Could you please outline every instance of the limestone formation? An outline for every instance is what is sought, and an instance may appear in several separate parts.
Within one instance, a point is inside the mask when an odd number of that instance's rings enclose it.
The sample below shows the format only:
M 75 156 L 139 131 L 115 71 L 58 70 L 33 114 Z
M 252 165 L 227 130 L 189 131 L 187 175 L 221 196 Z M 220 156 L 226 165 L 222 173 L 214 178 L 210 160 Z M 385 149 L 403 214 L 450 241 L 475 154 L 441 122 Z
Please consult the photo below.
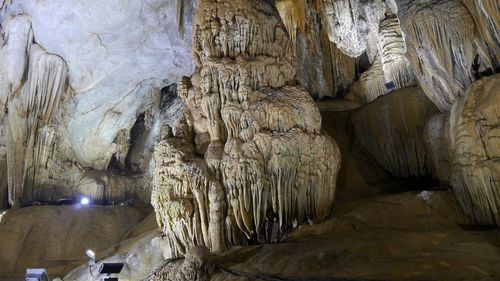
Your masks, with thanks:
M 441 185 L 448 186 L 450 185 L 451 169 L 451 158 L 452 150 L 451 152 L 450 127 L 450 116 L 449 112 L 441 112 L 433 115 L 428 121 L 424 128 L 423 137 L 428 153 L 432 159 L 435 176 L 440 181 Z
M 321 99 L 327 97 L 339 97 L 344 95 L 356 77 L 356 59 L 346 55 L 332 42 L 328 39 L 328 33 L 323 15 L 322 0 L 309 1 L 305 8 L 305 19 L 304 30 L 298 29 L 297 36 L 297 73 L 296 78 L 300 85 L 306 88 L 310 95 L 316 98 Z
M 199 246 L 190 249 L 187 253 L 183 261 L 180 265 L 176 266 L 173 260 L 168 260 L 162 265 L 160 267 L 153 271 L 151 275 L 142 281 L 206 281 L 210 280 L 210 274 L 214 267 L 211 255 L 207 248 Z
M 25 186 L 32 189 L 38 168 L 45 168 L 49 157 L 52 153 L 55 139 L 55 128 L 51 126 L 51 122 L 57 111 L 62 96 L 66 91 L 67 69 L 65 63 L 60 57 L 48 53 L 35 43 L 29 46 L 28 76 L 25 83 L 21 85 L 21 89 L 12 97 L 8 107 L 8 113 L 7 154 L 9 194 L 9 201 L 11 205 L 17 205 L 27 199 L 31 201 L 34 197 L 33 190 L 25 190 Z
M 184 0 L 178 2 L 161 0 L 144 2 L 131 0 L 106 2 L 96 1 L 76 4 L 58 0 L 39 1 L 2 1 L 0 12 L 0 125 L 0 208 L 8 207 L 3 198 L 8 194 L 11 205 L 25 204 L 34 201 L 52 202 L 62 197 L 77 197 L 85 195 L 99 202 L 120 201 L 138 197 L 148 202 L 150 198 L 149 157 L 161 123 L 156 103 L 161 88 L 192 72 L 193 66 L 190 54 L 191 26 L 192 12 L 192 1 Z M 131 130 L 145 112 L 149 112 L 156 125 L 143 130 L 137 140 L 132 140 Z M 133 166 L 136 171 L 126 176 L 121 174 Z M 183 26 L 186 39 L 181 36 Z M 179 30 L 170 28 L 179 25 Z
M 400 23 L 393 10 L 394 8 L 388 2 L 371 7 L 373 13 L 386 13 L 382 16 L 376 17 L 371 25 L 377 25 L 377 28 L 373 28 L 370 32 L 370 40 L 365 40 L 367 45 L 366 53 L 371 64 L 369 68 L 361 74 L 358 80 L 354 83 L 346 97 L 347 99 L 366 104 L 374 100 L 378 97 L 397 89 L 416 85 L 416 80 L 410 65 L 406 57 L 406 46 L 400 26 Z M 340 25 L 337 29 L 348 28 Z M 370 6 L 364 7 L 367 11 Z
M 467 214 L 480 224 L 500 225 L 500 166 L 498 162 L 500 155 L 500 97 L 499 93 L 500 85 L 500 74 L 480 80 L 471 85 L 462 99 L 455 103 L 450 115 L 450 138 L 452 150 L 452 167 L 451 184 L 458 200 Z
M 194 132 L 194 137 L 186 133 L 165 139 L 155 149 L 154 179 L 152 200 L 160 226 L 170 240 L 173 257 L 184 253 L 194 245 L 203 245 L 214 251 L 221 251 L 232 245 L 255 241 L 269 241 L 273 226 L 283 232 L 295 226 L 306 218 L 321 220 L 330 214 L 335 188 L 335 180 L 339 167 L 340 153 L 334 141 L 320 132 L 321 117 L 315 103 L 301 87 L 292 86 L 295 73 L 295 49 L 274 8 L 266 2 L 240 1 L 198 1 L 194 27 L 193 50 L 197 70 L 191 79 L 184 78 L 178 88 L 179 94 L 186 102 L 188 109 L 186 120 Z M 207 139 L 209 143 L 203 156 L 195 153 L 205 150 L 194 148 L 201 142 L 192 142 L 196 140 Z
M 492 68 L 492 60 L 485 48 L 476 27 L 475 22 L 481 25 L 480 30 L 492 32 L 490 20 L 483 23 L 478 22 L 479 18 L 483 16 L 492 19 L 489 14 L 479 16 L 476 21 L 462 1 L 452 0 L 439 1 L 425 0 L 412 1 L 408 0 L 398 0 L 398 16 L 408 44 L 408 58 L 423 90 L 439 109 L 449 111 L 454 103 L 463 95 L 468 87 L 474 80 L 474 70 L 475 60 L 484 67 Z M 475 6 L 486 13 L 491 12 L 491 8 L 496 4 L 485 4 L 494 1 L 473 1 L 477 4 L 469 4 L 469 7 Z M 489 9 L 480 9 L 484 5 Z M 495 14 L 498 15 L 498 8 Z
M 472 0 L 463 0 L 464 5 L 467 7 L 473 18 L 476 27 L 479 31 L 480 35 L 484 41 L 489 55 L 492 59 L 492 63 L 496 69 L 500 66 L 500 13 L 498 12 L 500 9 L 500 2 L 493 0 L 480 0 L 476 1 Z
M 366 51 L 369 57 L 373 58 L 376 53 L 376 44 L 378 31 L 380 21 L 384 18 L 385 8 L 384 2 L 379 0 L 373 1 L 347 0 L 336 1 L 334 0 L 322 0 L 323 6 L 324 16 L 327 22 L 328 32 L 330 40 L 335 43 L 343 52 L 352 57 L 359 57 Z
M 428 117 L 437 110 L 418 87 L 408 87 L 390 93 L 361 108 L 355 110 L 350 121 L 353 127 L 355 141 L 378 163 L 395 177 L 420 177 L 430 175 L 432 171 L 432 161 L 426 150 L 422 135 Z

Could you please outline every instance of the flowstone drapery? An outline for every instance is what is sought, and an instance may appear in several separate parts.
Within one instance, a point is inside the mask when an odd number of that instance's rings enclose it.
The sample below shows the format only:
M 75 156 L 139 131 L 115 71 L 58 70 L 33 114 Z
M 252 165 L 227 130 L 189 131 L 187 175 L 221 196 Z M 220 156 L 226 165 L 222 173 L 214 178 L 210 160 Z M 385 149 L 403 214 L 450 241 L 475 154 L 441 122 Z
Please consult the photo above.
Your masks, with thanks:
M 451 181 L 455 195 L 467 214 L 480 224 L 493 225 L 500 225 L 500 166 L 498 162 L 500 155 L 500 96 L 498 92 L 500 85 L 500 73 L 490 77 L 484 78 L 471 85 L 464 97 L 454 105 L 450 115 L 450 137 L 452 150 L 451 163 L 452 170 Z
M 227 246 L 254 241 L 269 241 L 272 230 L 282 232 L 308 219 L 321 220 L 330 214 L 340 160 L 340 153 L 336 144 L 331 138 L 320 133 L 321 117 L 312 97 L 293 82 L 296 72 L 294 47 L 274 7 L 268 3 L 260 1 L 218 1 L 205 0 L 197 3 L 193 34 L 193 55 L 197 69 L 191 79 L 185 78 L 178 87 L 178 94 L 187 102 L 186 123 L 194 131 L 193 137 L 184 131 L 162 141 L 155 149 L 152 202 L 156 210 L 158 222 L 169 239 L 173 255 L 185 254 L 192 245 L 204 245 L 215 251 L 224 250 Z

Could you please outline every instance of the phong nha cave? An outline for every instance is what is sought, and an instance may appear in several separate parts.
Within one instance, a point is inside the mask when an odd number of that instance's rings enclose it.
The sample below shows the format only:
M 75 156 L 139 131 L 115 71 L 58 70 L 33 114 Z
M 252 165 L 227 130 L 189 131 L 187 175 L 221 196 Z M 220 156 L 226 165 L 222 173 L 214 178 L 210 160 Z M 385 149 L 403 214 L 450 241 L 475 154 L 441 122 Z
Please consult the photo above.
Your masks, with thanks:
M 0 0 L 0 233 L 0 281 L 301 281 L 387 281 L 500 280 L 500 1 L 494 0 L 89 0 Z

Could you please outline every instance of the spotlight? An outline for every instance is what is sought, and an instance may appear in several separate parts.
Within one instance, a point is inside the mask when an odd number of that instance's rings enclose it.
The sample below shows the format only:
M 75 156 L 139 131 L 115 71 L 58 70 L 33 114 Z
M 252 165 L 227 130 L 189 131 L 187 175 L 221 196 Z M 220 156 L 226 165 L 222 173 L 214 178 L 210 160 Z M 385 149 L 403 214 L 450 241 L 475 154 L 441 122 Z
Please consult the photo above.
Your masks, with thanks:
M 83 197 L 81 200 L 81 204 L 83 205 L 87 205 L 91 202 L 90 201 L 87 197 Z
M 92 250 L 88 249 L 86 252 L 86 254 L 89 259 L 88 265 L 90 266 L 95 265 L 95 254 Z
M 45 269 L 39 268 L 35 269 L 27 269 L 27 271 L 25 277 L 25 281 L 49 281 L 49 278 L 47 273 Z

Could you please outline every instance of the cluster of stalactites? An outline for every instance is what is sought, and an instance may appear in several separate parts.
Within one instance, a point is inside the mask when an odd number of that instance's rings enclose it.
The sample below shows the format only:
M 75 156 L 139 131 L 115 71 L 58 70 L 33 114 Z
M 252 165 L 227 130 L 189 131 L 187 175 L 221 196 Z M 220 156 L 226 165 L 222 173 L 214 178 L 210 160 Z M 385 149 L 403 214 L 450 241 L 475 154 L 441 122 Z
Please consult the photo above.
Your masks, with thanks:
M 281 18 L 286 27 L 293 44 L 296 43 L 296 35 L 298 30 L 303 31 L 305 30 L 306 12 L 306 6 L 304 0 L 276 0 L 276 8 L 277 8 Z
M 500 85 L 500 75 L 496 74 L 473 83 L 463 98 L 454 105 L 450 114 L 451 169 L 451 185 L 456 196 L 466 213 L 478 223 L 486 225 L 500 225 L 500 168 L 498 161 L 500 154 L 500 129 L 500 96 L 498 92 Z
M 477 54 L 485 65 L 491 66 L 491 61 L 476 33 L 475 22 L 468 9 L 459 1 L 447 0 L 445 1 L 434 1 L 432 5 L 426 5 L 420 1 L 415 1 L 401 9 L 399 13 L 403 29 L 407 37 L 408 49 L 408 57 L 423 90 L 439 109 L 449 111 L 454 103 L 461 97 L 474 79 L 472 66 Z
M 55 129 L 50 125 L 59 105 L 61 97 L 66 90 L 67 68 L 65 62 L 59 56 L 48 53 L 35 43 L 29 46 L 29 61 L 27 65 L 27 77 L 26 81 L 11 99 L 8 105 L 8 137 L 7 144 L 8 152 L 7 157 L 8 169 L 9 200 L 11 205 L 16 205 L 27 199 L 33 199 L 33 191 L 25 191 L 25 187 L 32 187 L 36 171 L 39 167 L 46 168 L 48 163 L 48 159 L 51 154 L 55 139 Z
M 193 46 L 193 56 L 196 64 L 200 66 L 204 64 L 206 59 L 224 57 L 238 61 L 243 60 L 255 59 L 261 56 L 287 61 L 289 67 L 295 69 L 294 54 L 294 47 L 282 22 L 274 16 L 274 8 L 269 3 L 263 2 L 258 4 L 262 12 L 257 15 L 250 11 L 255 8 L 252 1 L 237 0 L 230 2 L 225 2 L 223 7 L 209 1 L 198 1 L 194 23 Z

